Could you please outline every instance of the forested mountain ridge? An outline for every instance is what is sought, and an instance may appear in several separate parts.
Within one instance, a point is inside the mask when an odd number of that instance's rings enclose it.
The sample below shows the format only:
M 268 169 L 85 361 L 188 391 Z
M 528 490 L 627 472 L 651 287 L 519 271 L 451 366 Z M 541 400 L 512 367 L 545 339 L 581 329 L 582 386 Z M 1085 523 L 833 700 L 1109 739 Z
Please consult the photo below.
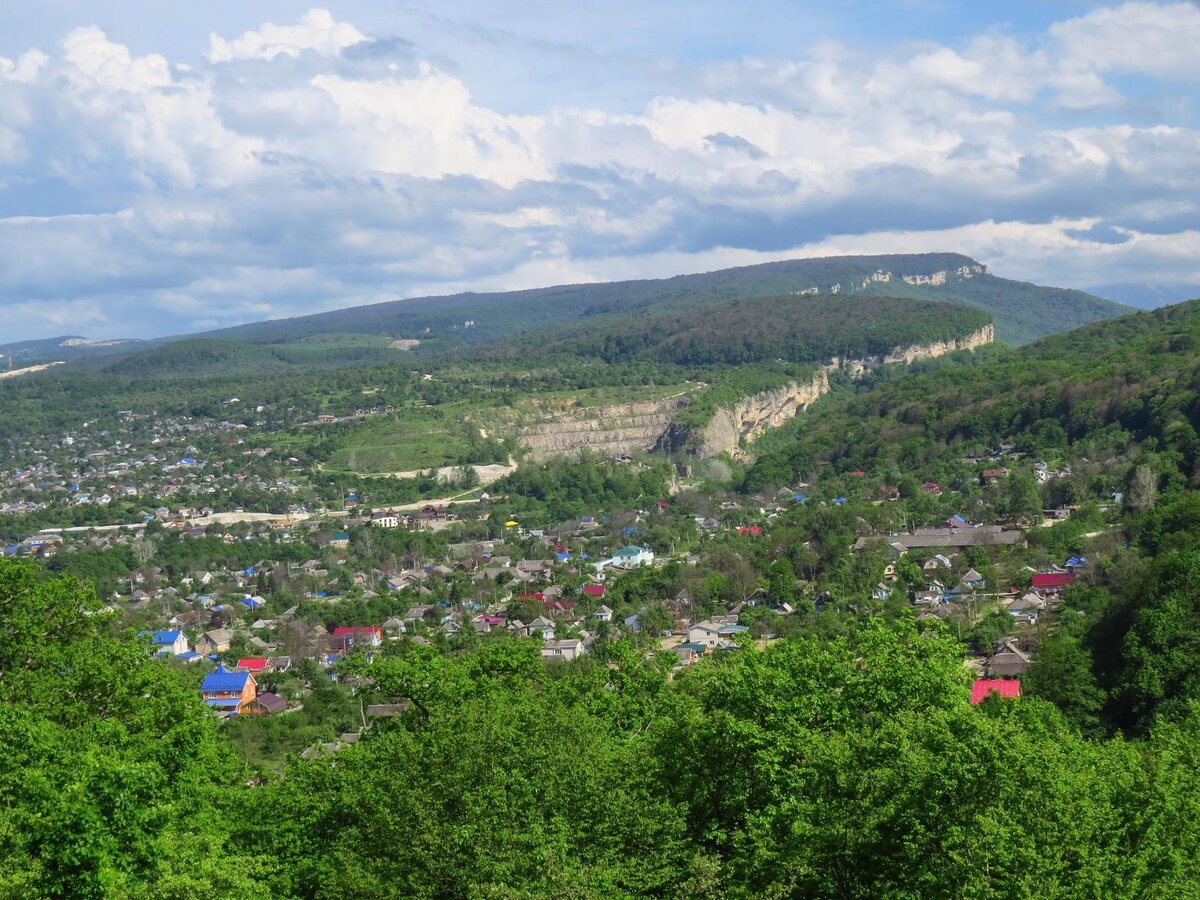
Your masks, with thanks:
M 862 293 L 948 302 L 984 310 L 996 320 L 999 340 L 1017 343 L 1124 313 L 1128 308 L 1076 291 L 1042 287 L 991 276 L 980 263 L 962 254 L 940 253 L 798 259 L 660 279 L 568 285 L 500 293 L 477 293 L 406 299 L 288 319 L 254 323 L 207 333 L 206 337 L 263 343 L 280 343 L 330 332 L 349 332 L 436 342 L 435 346 L 483 343 L 606 314 L 677 313 L 761 296 Z
M 740 365 L 777 360 L 788 362 L 820 362 L 882 358 L 898 350 L 952 341 L 983 330 L 993 323 L 987 313 L 946 303 L 878 296 L 791 295 L 748 298 L 710 308 L 635 316 L 605 315 L 557 328 L 549 328 L 499 344 L 498 351 L 519 355 L 537 350 L 600 358 L 611 364 L 639 360 L 684 365 Z
M 1182 465 L 1193 466 L 1199 449 L 1193 425 L 1200 422 L 1200 299 L 1102 322 L 1015 349 L 995 347 L 991 351 L 915 367 L 903 373 L 880 373 L 878 382 L 867 381 L 866 388 L 798 424 L 794 434 L 780 436 L 781 447 L 760 459 L 757 470 L 750 473 L 752 483 L 788 478 L 822 458 L 854 469 L 875 461 L 904 459 L 912 467 L 932 459 L 952 445 L 984 448 L 1012 440 L 1032 450 L 1054 451 L 1079 442 L 1096 441 L 1115 447 L 1123 441 L 1153 440 L 1184 454 Z

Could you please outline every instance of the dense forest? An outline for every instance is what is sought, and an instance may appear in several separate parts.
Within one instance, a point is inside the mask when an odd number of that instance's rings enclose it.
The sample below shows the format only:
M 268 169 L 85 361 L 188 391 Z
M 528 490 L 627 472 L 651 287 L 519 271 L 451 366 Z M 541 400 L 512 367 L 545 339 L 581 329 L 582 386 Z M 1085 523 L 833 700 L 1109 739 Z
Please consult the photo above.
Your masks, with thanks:
M 738 365 L 769 361 L 826 362 L 834 358 L 851 359 L 885 355 L 898 348 L 956 339 L 978 331 L 992 321 L 986 313 L 941 303 L 881 297 L 824 297 L 776 296 L 742 300 L 711 309 L 639 318 L 605 317 L 560 330 L 550 330 L 515 343 L 514 352 L 520 353 L 533 346 L 587 357 L 596 356 L 611 364 L 642 360 L 691 366 Z
M 914 365 L 904 372 L 883 370 L 868 376 L 858 390 L 831 397 L 818 414 L 806 417 L 764 441 L 758 461 L 747 473 L 747 486 L 788 482 L 820 461 L 831 461 L 840 468 L 916 469 L 955 451 L 982 450 L 1009 441 L 1032 453 L 1057 454 L 1073 447 L 1086 454 L 1123 453 L 1130 448 L 1142 453 L 1167 483 L 1188 484 L 1194 477 L 1200 443 L 1195 430 L 1200 421 L 1200 300 L 1090 326 L 1016 350 L 997 348 Z

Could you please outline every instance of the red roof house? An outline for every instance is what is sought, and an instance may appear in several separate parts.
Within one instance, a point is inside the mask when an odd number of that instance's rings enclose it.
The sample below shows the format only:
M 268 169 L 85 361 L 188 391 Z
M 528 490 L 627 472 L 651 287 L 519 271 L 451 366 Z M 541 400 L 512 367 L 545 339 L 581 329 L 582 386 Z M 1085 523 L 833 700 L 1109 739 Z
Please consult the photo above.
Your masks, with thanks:
M 352 643 L 359 643 L 376 646 L 382 643 L 383 635 L 381 626 L 341 626 L 334 628 L 332 635 L 336 638 L 349 638 Z
M 584 585 L 582 592 L 583 594 L 590 597 L 601 598 L 605 596 L 606 592 L 606 588 L 604 585 L 594 584 Z
M 1042 589 L 1059 590 L 1069 585 L 1076 579 L 1075 573 L 1065 572 L 1063 573 L 1036 573 L 1032 575 L 1032 587 L 1035 589 Z
M 237 668 L 256 673 L 266 672 L 268 666 L 268 660 L 265 658 L 240 658 L 237 663 Z
M 987 679 L 981 678 L 975 680 L 972 687 L 970 702 L 974 705 L 981 703 L 993 693 L 1005 699 L 1011 699 L 1021 697 L 1020 681 L 1016 679 Z

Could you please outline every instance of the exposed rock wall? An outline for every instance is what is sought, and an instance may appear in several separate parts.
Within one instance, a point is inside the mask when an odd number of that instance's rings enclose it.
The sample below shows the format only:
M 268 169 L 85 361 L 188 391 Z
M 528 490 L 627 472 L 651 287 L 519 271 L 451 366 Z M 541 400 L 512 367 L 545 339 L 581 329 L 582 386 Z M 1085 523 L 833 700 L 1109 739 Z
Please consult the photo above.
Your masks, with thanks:
M 732 408 L 720 408 L 699 435 L 694 451 L 699 457 L 711 457 L 724 452 L 736 457 L 743 454 L 743 444 L 751 442 L 765 431 L 783 424 L 829 391 L 828 373 L 820 368 L 808 383 L 791 382 L 783 388 L 743 398 Z
M 902 363 L 907 364 L 920 359 L 934 358 L 960 350 L 972 350 L 995 341 L 995 332 L 994 325 L 988 324 L 976 332 L 961 338 L 904 348 L 897 348 L 884 358 L 883 363 Z
M 895 349 L 885 356 L 862 360 L 835 359 L 815 373 L 808 382 L 792 382 L 779 389 L 745 397 L 730 408 L 719 408 L 703 430 L 675 421 L 678 412 L 690 403 L 686 394 L 659 401 L 578 409 L 556 415 L 552 419 L 522 428 L 520 442 L 530 460 L 539 461 L 558 455 L 590 450 L 610 456 L 643 451 L 684 452 L 706 458 L 726 452 L 736 458 L 746 456 L 746 445 L 770 428 L 784 424 L 829 391 L 829 372 L 840 371 L 854 378 L 879 365 L 933 358 L 955 351 L 975 348 L 994 342 L 994 327 L 990 324 L 976 332 L 958 339 Z
M 561 415 L 550 421 L 529 426 L 522 430 L 519 443 L 527 452 L 527 457 L 537 462 L 559 454 L 568 454 L 589 450 L 605 454 L 620 454 L 646 451 L 654 447 L 680 409 L 687 405 L 689 399 L 685 396 L 659 401 L 588 408 Z

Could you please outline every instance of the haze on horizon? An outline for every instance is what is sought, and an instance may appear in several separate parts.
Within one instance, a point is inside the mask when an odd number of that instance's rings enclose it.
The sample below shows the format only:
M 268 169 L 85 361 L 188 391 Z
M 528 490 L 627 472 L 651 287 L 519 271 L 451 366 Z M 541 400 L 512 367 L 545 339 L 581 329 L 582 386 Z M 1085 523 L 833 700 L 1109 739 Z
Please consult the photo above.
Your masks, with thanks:
M 98 338 L 175 334 L 417 295 L 671 275 L 800 256 L 931 251 L 966 252 L 1002 276 L 1091 291 L 1111 299 L 1149 305 L 1200 295 L 1199 8 L 1195 3 L 1015 2 L 996 9 L 930 0 L 861 1 L 831 10 L 821 3 L 621 2 L 575 11 L 538 0 L 501 13 L 478 0 L 388 5 L 349 0 L 317 7 L 273 0 L 250 4 L 220 0 L 186 9 L 122 0 L 98 8 L 81 0 L 16 0 L 6 11 L 0 55 L 0 343 L 72 332 Z

